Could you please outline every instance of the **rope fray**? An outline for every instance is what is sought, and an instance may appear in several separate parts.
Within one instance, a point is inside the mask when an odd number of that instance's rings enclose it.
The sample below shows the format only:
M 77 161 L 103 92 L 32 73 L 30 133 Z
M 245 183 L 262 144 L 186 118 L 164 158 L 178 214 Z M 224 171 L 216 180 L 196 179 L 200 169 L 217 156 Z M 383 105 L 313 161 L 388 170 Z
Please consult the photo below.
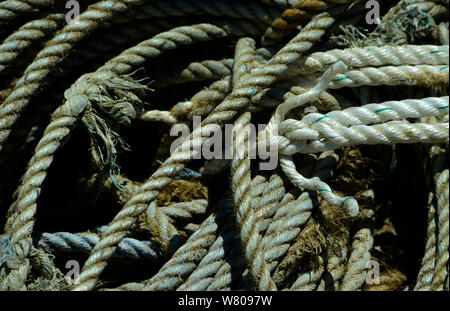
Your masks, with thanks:
M 115 163 L 118 151 L 116 147 L 117 145 L 124 150 L 130 151 L 130 147 L 120 136 L 116 130 L 120 125 L 129 126 L 132 120 L 138 117 L 142 112 L 144 102 L 140 99 L 145 96 L 146 92 L 151 89 L 147 86 L 140 83 L 143 80 L 136 80 L 131 76 L 133 73 L 125 75 L 118 75 L 109 71 L 101 71 L 95 73 L 87 74 L 78 79 L 64 95 L 67 101 L 74 101 L 69 107 L 79 108 L 76 111 L 85 106 L 85 110 L 82 121 L 92 136 L 94 143 L 97 147 L 94 152 L 98 153 L 98 157 L 101 161 L 100 166 L 110 165 L 111 168 L 118 167 Z

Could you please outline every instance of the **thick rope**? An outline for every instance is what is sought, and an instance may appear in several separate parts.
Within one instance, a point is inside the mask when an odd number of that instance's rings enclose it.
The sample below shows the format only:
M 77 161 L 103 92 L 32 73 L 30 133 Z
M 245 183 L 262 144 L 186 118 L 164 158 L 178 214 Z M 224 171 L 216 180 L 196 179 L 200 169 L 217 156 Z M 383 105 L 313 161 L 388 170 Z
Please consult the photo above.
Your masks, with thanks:
M 438 229 L 437 244 L 438 246 L 436 256 L 436 264 L 431 287 L 432 290 L 443 290 L 445 278 L 448 277 L 449 239 L 449 170 L 445 169 L 437 174 L 435 177 L 437 204 L 437 212 L 438 220 L 437 225 Z
M 370 259 L 370 250 L 372 249 L 374 241 L 371 232 L 370 228 L 363 228 L 356 233 L 353 239 L 352 245 L 352 249 L 347 265 L 348 268 L 343 277 L 340 289 L 338 290 L 347 291 L 354 291 L 359 289 L 364 283 L 366 279 L 366 274 L 367 264 Z
M 429 290 L 431 282 L 433 277 L 436 258 L 436 226 L 435 215 L 436 211 L 435 207 L 435 203 L 433 199 L 433 193 L 430 192 L 428 200 L 428 217 L 427 234 L 427 238 L 425 248 L 425 252 L 421 262 L 421 266 L 420 270 L 418 274 L 417 281 L 414 290 Z
M 22 26 L 16 31 L 5 39 L 0 46 L 0 75 L 3 75 L 16 60 L 17 58 L 34 44 L 38 43 L 49 35 L 54 33 L 62 24 L 65 20 L 65 15 L 56 13 L 57 14 L 48 14 L 39 19 L 34 20 L 27 23 Z
M 88 10 L 79 15 L 79 23 L 73 23 L 66 26 L 51 40 L 46 45 L 27 68 L 22 77 L 17 83 L 14 90 L 4 101 L 0 107 L 0 151 L 4 146 L 4 144 L 9 135 L 11 128 L 17 120 L 21 111 L 31 102 L 31 97 L 37 93 L 43 83 L 50 73 L 61 61 L 63 57 L 77 42 L 86 37 L 88 33 L 111 20 L 116 16 L 126 11 L 131 7 L 142 3 L 142 0 L 131 0 L 126 3 L 116 0 L 100 2 L 90 6 Z
M 87 290 L 93 287 L 98 276 L 103 270 L 106 264 L 106 260 L 111 257 L 117 244 L 124 238 L 128 229 L 134 222 L 135 217 L 140 215 L 145 209 L 148 203 L 154 200 L 158 195 L 158 191 L 167 185 L 171 181 L 171 177 L 183 169 L 187 159 L 194 155 L 190 152 L 182 154 L 181 150 L 191 149 L 196 150 L 191 142 L 202 145 L 202 141 L 194 142 L 191 138 L 199 134 L 194 131 L 186 140 L 161 166 L 140 189 L 138 193 L 129 200 L 122 210 L 114 219 L 105 235 L 96 246 L 86 262 L 80 275 L 80 284 L 75 288 L 78 290 Z M 248 105 L 248 99 L 255 91 L 255 86 L 260 85 L 260 81 L 255 85 L 254 78 L 246 81 L 245 86 L 243 85 L 233 92 L 218 106 L 213 111 L 201 124 L 203 128 L 212 123 L 220 125 L 231 119 L 242 109 Z M 308 50 L 314 42 L 320 39 L 326 29 L 335 21 L 327 15 L 321 15 L 313 19 L 297 37 L 293 39 L 292 44 L 279 51 L 272 60 L 273 66 L 282 63 L 282 55 L 286 55 L 290 53 L 300 57 L 301 53 Z M 274 78 L 264 82 L 267 86 L 275 80 Z M 261 74 L 266 78 L 268 73 L 262 72 Z M 282 71 L 278 70 L 278 77 Z
M 16 19 L 20 16 L 25 14 L 37 12 L 41 9 L 47 8 L 55 4 L 55 0 L 7 0 L 0 3 L 0 25 L 4 25 L 11 21 Z
M 79 252 L 89 254 L 100 239 L 98 235 L 93 233 L 81 233 L 75 234 L 67 232 L 59 232 L 55 233 L 42 233 L 37 245 L 41 248 L 45 250 L 49 249 L 54 251 L 65 252 Z M 156 260 L 161 259 L 160 249 L 151 241 L 142 241 L 131 238 L 125 238 L 119 245 L 115 254 L 114 257 L 124 257 L 137 260 L 143 259 Z
M 293 71 L 302 74 L 308 74 L 326 70 L 331 65 L 338 61 L 342 61 L 349 67 L 355 68 L 362 67 L 372 67 L 392 65 L 398 66 L 405 65 L 448 65 L 449 61 L 449 49 L 448 45 L 437 46 L 433 45 L 403 45 L 401 46 L 385 46 L 381 47 L 373 46 L 368 46 L 363 48 L 339 49 L 331 50 L 324 52 L 316 52 L 304 57 L 299 61 L 298 68 Z

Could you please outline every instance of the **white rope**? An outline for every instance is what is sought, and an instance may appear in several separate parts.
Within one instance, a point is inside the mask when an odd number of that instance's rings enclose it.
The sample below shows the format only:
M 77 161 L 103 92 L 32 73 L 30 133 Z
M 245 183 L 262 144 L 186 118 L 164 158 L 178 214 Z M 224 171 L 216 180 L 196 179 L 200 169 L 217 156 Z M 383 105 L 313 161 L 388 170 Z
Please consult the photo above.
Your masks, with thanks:
M 293 73 L 303 74 L 307 74 L 326 70 L 331 65 L 338 61 L 342 61 L 349 67 L 357 68 L 358 67 L 375 67 L 391 65 L 449 65 L 449 45 L 438 46 L 434 45 L 404 45 L 402 46 L 385 46 L 381 47 L 373 46 L 363 47 L 365 48 L 336 49 L 325 52 L 317 52 L 303 58 L 299 61 L 298 68 L 293 69 Z

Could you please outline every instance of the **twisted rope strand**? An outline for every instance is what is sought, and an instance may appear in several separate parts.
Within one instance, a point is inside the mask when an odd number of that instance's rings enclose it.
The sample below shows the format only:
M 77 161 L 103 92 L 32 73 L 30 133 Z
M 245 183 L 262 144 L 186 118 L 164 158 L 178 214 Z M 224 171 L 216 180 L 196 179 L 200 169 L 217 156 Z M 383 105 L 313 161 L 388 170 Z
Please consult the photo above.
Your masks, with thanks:
M 366 266 L 370 259 L 370 250 L 372 249 L 374 241 L 371 232 L 371 230 L 367 228 L 363 228 L 356 233 L 352 245 L 352 249 L 347 265 L 348 268 L 343 277 L 341 285 L 340 290 L 345 291 L 353 291 L 358 290 L 362 286 L 365 281 L 366 277 Z
M 448 249 L 449 241 L 449 170 L 446 169 L 436 175 L 435 178 L 437 202 L 438 230 L 437 242 L 438 248 L 436 254 L 436 264 L 431 285 L 431 290 L 443 290 L 445 278 L 448 276 L 448 272 L 447 267 L 449 255 L 449 247 Z
M 435 207 L 435 203 L 433 199 L 433 193 L 430 192 L 428 200 L 428 217 L 427 236 L 427 240 L 425 248 L 425 252 L 421 263 L 421 267 L 419 271 L 416 284 L 413 290 L 429 290 L 433 276 L 434 272 L 436 257 L 436 226 L 435 215 L 436 211 Z
M 12 34 L 5 39 L 0 46 L 0 75 L 3 75 L 11 65 L 15 62 L 17 58 L 34 44 L 40 41 L 56 31 L 63 23 L 65 15 L 57 13 L 55 14 L 48 14 L 41 18 L 29 22 L 20 27 L 17 31 Z
M 100 239 L 97 234 L 89 233 L 81 233 L 75 234 L 67 232 L 58 232 L 56 233 L 42 233 L 42 235 L 38 242 L 38 247 L 45 249 L 52 249 L 57 251 L 72 252 L 80 252 L 89 254 Z M 158 247 L 152 241 L 141 241 L 131 238 L 126 238 L 119 244 L 114 257 L 124 257 L 137 260 L 142 259 L 146 259 L 157 260 L 161 258 Z
M 9 135 L 11 128 L 16 122 L 22 110 L 30 103 L 32 96 L 37 94 L 43 83 L 50 73 L 61 61 L 63 57 L 75 44 L 88 35 L 92 31 L 102 25 L 114 19 L 114 17 L 126 11 L 133 6 L 141 4 L 144 0 L 130 0 L 125 3 L 118 0 L 108 0 L 91 5 L 87 10 L 80 14 L 78 23 L 73 23 L 66 26 L 51 40 L 46 45 L 38 54 L 33 62 L 28 66 L 23 75 L 16 84 L 14 90 L 4 101 L 0 107 L 0 151 L 4 146 L 4 144 Z
M 17 19 L 21 15 L 35 12 L 41 9 L 49 7 L 55 4 L 55 0 L 7 0 L 0 3 L 0 25 L 4 25 L 11 21 Z
M 298 67 L 293 70 L 292 74 L 308 74 L 320 71 L 324 71 L 331 65 L 338 61 L 342 61 L 349 67 L 355 68 L 360 67 L 373 67 L 391 65 L 399 66 L 404 65 L 448 65 L 449 61 L 449 45 L 443 45 L 439 46 L 433 45 L 404 45 L 400 46 L 385 46 L 381 47 L 373 46 L 368 46 L 363 48 L 337 49 L 331 50 L 324 52 L 316 52 L 302 58 L 298 63 Z
M 140 189 L 127 203 L 121 211 L 116 216 L 110 225 L 108 231 L 96 246 L 85 264 L 80 275 L 80 284 L 74 289 L 79 290 L 87 290 L 92 288 L 95 284 L 96 279 L 103 270 L 106 264 L 106 260 L 111 257 L 117 244 L 125 237 L 127 230 L 131 227 L 134 222 L 135 217 L 139 216 L 145 209 L 148 203 L 154 200 L 158 195 L 158 191 L 164 187 L 171 181 L 171 177 L 184 168 L 187 159 L 194 155 L 196 150 L 194 144 L 202 145 L 202 140 L 198 141 L 191 140 L 199 133 L 194 130 L 181 146 L 177 148 L 172 156 L 163 163 L 160 167 Z M 286 53 L 290 53 L 294 55 L 294 60 L 311 47 L 314 42 L 320 39 L 324 32 L 335 20 L 327 15 L 320 15 L 311 21 L 292 42 L 292 47 L 289 43 L 288 48 L 277 53 L 272 60 L 274 65 L 280 61 Z M 250 79 L 245 82 L 246 87 L 242 86 L 232 93 L 218 106 L 213 111 L 202 123 L 200 127 L 204 128 L 209 124 L 216 124 L 221 125 L 228 120 L 232 119 L 239 111 L 248 105 L 248 98 L 255 92 L 254 87 L 248 87 L 247 85 L 252 86 L 254 82 Z M 265 82 L 267 86 L 275 80 Z M 189 149 L 187 154 L 181 151 Z M 192 147 L 194 154 L 190 151 Z M 282 73 L 279 69 L 277 73 Z

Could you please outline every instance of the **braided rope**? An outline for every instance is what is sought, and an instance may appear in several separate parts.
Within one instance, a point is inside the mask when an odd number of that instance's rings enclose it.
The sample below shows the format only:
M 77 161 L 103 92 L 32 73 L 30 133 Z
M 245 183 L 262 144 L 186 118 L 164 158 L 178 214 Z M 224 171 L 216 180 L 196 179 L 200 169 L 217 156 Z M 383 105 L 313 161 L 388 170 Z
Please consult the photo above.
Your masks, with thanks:
M 197 268 L 189 278 L 178 290 L 211 290 L 216 291 L 229 289 L 232 283 L 244 268 L 245 264 L 245 260 L 241 254 L 241 246 L 236 235 L 230 236 L 231 232 L 236 232 L 234 226 L 228 225 L 221 237 L 218 238 L 208 253 L 200 263 Z M 253 182 L 253 186 L 250 190 L 253 199 L 262 193 L 265 185 L 265 179 L 260 176 L 256 176 Z M 226 240 L 226 244 L 223 243 Z M 229 236 L 230 238 L 226 239 Z
M 315 290 L 318 284 L 317 284 L 321 277 L 322 277 L 324 270 L 324 266 L 322 257 L 319 256 L 319 266 L 315 269 L 311 271 L 307 272 L 300 273 L 294 283 L 291 285 L 290 290 L 295 291 L 310 291 Z
M 58 232 L 56 233 L 42 233 L 42 234 L 38 242 L 38 247 L 45 249 L 52 249 L 57 251 L 70 252 L 80 252 L 89 254 L 100 239 L 97 234 L 89 233 L 82 233 L 74 234 L 67 232 Z M 157 246 L 152 241 L 141 241 L 130 238 L 125 238 L 118 246 L 116 253 L 113 255 L 116 257 L 124 257 L 137 260 L 140 259 L 146 259 L 157 260 L 161 257 Z
M 262 254 L 262 246 L 259 241 L 260 219 L 262 216 L 262 210 L 258 217 L 257 210 L 252 209 L 250 202 L 251 195 L 250 160 L 248 156 L 248 150 L 245 146 L 248 142 L 248 133 L 243 133 L 244 137 L 240 138 L 236 137 L 236 141 L 233 144 L 233 159 L 231 167 L 232 175 L 232 186 L 234 194 L 234 204 L 237 209 L 236 221 L 240 229 L 242 247 L 255 287 L 260 290 L 277 290 L 271 278 L 269 269 L 266 262 Z M 249 124 L 250 120 L 250 113 L 245 113 L 235 121 L 234 126 L 238 126 L 246 131 L 245 126 Z M 241 159 L 238 156 L 238 152 L 242 152 Z
M 434 271 L 436 256 L 436 226 L 435 215 L 436 211 L 433 200 L 433 193 L 430 192 L 428 202 L 428 217 L 427 236 L 427 240 L 425 248 L 425 252 L 422 259 L 420 271 L 419 271 L 416 284 L 413 290 L 429 290 L 430 285 L 432 280 Z
M 449 170 L 446 169 L 436 175 L 435 178 L 437 202 L 437 212 L 438 220 L 437 224 L 438 228 L 437 242 L 438 248 L 436 254 L 436 264 L 431 285 L 431 290 L 443 290 L 445 278 L 448 277 L 448 272 L 447 267 L 449 255 L 449 247 L 448 249 L 449 241 Z
M 430 98 L 422 100 L 415 100 L 395 101 L 379 104 L 371 104 L 358 108 L 348 108 L 342 111 L 334 111 L 325 115 L 314 113 L 308 114 L 299 122 L 292 120 L 286 120 L 280 126 L 280 131 L 285 138 L 281 139 L 279 150 L 280 154 L 289 155 L 297 152 L 310 153 L 334 149 L 347 145 L 360 144 L 385 144 L 427 142 L 446 142 L 448 135 L 448 126 L 444 123 L 429 124 L 421 123 L 407 123 L 399 121 L 389 121 L 391 120 L 429 116 L 442 116 L 448 114 L 448 97 Z M 313 139 L 314 141 L 308 144 L 303 143 L 303 140 Z M 384 123 L 369 126 L 365 124 L 378 123 L 379 121 Z M 289 140 L 287 144 L 283 139 Z
M 442 22 L 443 23 L 440 23 L 433 33 L 433 35 L 437 40 L 440 44 L 444 45 L 448 45 L 449 43 L 449 35 L 448 22 L 447 24 Z
M 340 281 L 344 275 L 345 271 L 345 262 L 347 258 L 347 251 L 348 251 L 346 247 L 342 247 L 337 254 L 332 253 L 328 260 L 326 266 L 326 273 L 323 274 L 321 279 L 317 287 L 317 291 L 323 291 L 336 290 L 339 286 Z
M 224 230 L 223 234 L 218 237 L 202 260 L 201 260 L 196 269 L 189 277 L 184 284 L 177 288 L 177 291 L 194 291 L 207 290 L 209 286 L 215 282 L 216 277 L 220 270 L 225 268 L 230 276 L 225 285 L 226 286 L 232 282 L 230 273 L 232 269 L 230 263 L 233 257 L 240 254 L 240 245 L 233 227 L 234 226 L 228 225 Z
M 182 284 L 186 277 L 193 272 L 200 262 L 208 253 L 208 251 L 215 242 L 219 227 L 230 215 L 225 206 L 219 206 L 215 213 L 211 214 L 189 238 L 174 254 L 170 260 L 160 269 L 158 273 L 149 280 L 144 282 L 144 290 L 173 290 Z M 228 205 L 225 201 L 223 205 Z
M 133 63 L 136 67 L 145 60 L 141 55 L 143 49 L 147 48 L 151 52 L 144 54 L 148 57 L 154 57 L 161 54 L 161 50 L 170 49 L 176 47 L 175 43 L 184 44 L 190 44 L 194 39 L 205 40 L 212 36 L 216 36 L 220 37 L 226 35 L 225 31 L 218 27 L 207 24 L 201 24 L 188 27 L 182 27 L 176 28 L 168 32 L 157 35 L 153 38 L 143 42 L 136 46 L 125 51 L 121 54 L 111 60 L 98 70 L 96 74 L 99 78 L 93 76 L 86 79 L 100 79 L 104 78 L 104 74 L 109 75 L 110 70 L 123 74 L 131 71 L 133 67 L 129 65 L 133 58 L 138 60 Z M 66 94 L 67 100 L 72 100 L 71 96 L 75 96 L 76 92 L 88 90 L 87 86 L 80 87 L 76 84 L 71 93 Z M 44 158 L 50 156 L 50 154 L 45 154 L 45 157 L 41 157 L 38 148 L 32 161 L 40 161 Z M 50 160 L 47 166 L 37 172 L 41 173 L 47 170 L 51 162 Z M 18 215 L 24 211 L 29 208 L 23 208 L 18 206 Z M 32 206 L 37 199 L 36 195 L 33 202 L 27 202 L 28 206 Z M 16 224 L 16 227 L 21 227 L 26 221 L 22 219 L 20 224 Z M 24 175 L 23 181 L 33 177 L 33 176 Z M 89 92 L 98 91 L 97 87 L 95 87 Z M 66 128 L 70 125 L 62 125 Z M 36 174 L 35 170 L 30 171 Z M 160 45 L 161 49 L 157 49 Z M 42 184 L 43 178 L 40 182 Z M 117 113 L 113 111 L 111 113 Z M 55 148 L 53 152 L 57 150 Z M 15 230 L 13 224 L 13 230 Z M 172 229 L 174 235 L 175 233 Z
M 319 191 L 330 204 L 339 205 L 347 210 L 351 216 L 355 216 L 358 212 L 358 206 L 356 201 L 352 198 L 342 198 L 334 194 L 329 186 L 318 178 L 308 179 L 305 178 L 297 172 L 291 156 L 286 154 L 286 149 L 291 147 L 283 144 L 283 139 L 276 135 L 278 126 L 282 121 L 289 110 L 303 105 L 308 102 L 317 98 L 320 93 L 324 91 L 336 73 L 344 71 L 347 67 L 341 62 L 335 64 L 323 74 L 316 86 L 305 93 L 291 98 L 282 104 L 278 106 L 275 112 L 267 125 L 266 130 L 269 137 L 278 137 L 278 145 L 280 157 L 279 161 L 284 172 L 295 186 L 304 189 Z
M 34 20 L 27 23 L 22 26 L 15 32 L 5 39 L 0 46 L 0 74 L 2 74 L 15 62 L 19 55 L 27 50 L 34 44 L 51 34 L 59 28 L 64 20 L 64 14 L 46 14 L 43 18 Z
M 170 85 L 175 84 L 179 84 L 193 81 L 210 80 L 215 80 L 226 77 L 231 74 L 231 68 L 233 63 L 233 59 L 225 59 L 220 61 L 208 60 L 200 62 L 195 62 L 191 63 L 184 69 L 170 76 L 164 75 L 160 77 L 156 76 L 155 75 L 155 79 L 159 82 L 155 84 L 157 87 L 161 87 Z
M 15 212 L 11 216 L 11 244 L 16 245 L 31 244 L 31 233 L 34 223 L 34 217 L 37 208 L 36 202 L 40 192 L 40 188 L 47 174 L 48 169 L 53 161 L 54 155 L 60 146 L 62 141 L 68 136 L 71 130 L 82 115 L 85 123 L 92 118 L 90 103 L 96 101 L 107 105 L 110 99 L 102 94 L 100 81 L 107 80 L 114 82 L 122 82 L 124 86 L 115 90 L 131 102 L 118 109 L 130 109 L 127 105 L 137 104 L 138 106 L 142 104 L 136 95 L 130 96 L 131 92 L 128 95 L 126 89 L 132 89 L 138 93 L 143 87 L 139 84 L 130 80 L 125 80 L 113 75 L 112 74 L 99 74 L 95 77 L 87 75 L 79 79 L 65 94 L 66 102 L 52 113 L 52 120 L 46 129 L 41 139 L 36 147 L 35 152 L 29 163 L 28 168 L 22 179 L 22 183 L 19 188 L 15 208 Z M 126 114 L 132 111 L 116 111 L 117 116 L 121 116 L 125 121 L 128 117 Z M 15 277 L 12 272 L 1 282 L 12 283 L 8 276 Z M 22 256 L 27 257 L 29 252 L 25 251 Z M 27 246 L 26 250 L 31 249 Z
M 356 70 L 350 70 L 342 74 L 337 74 L 335 78 L 329 85 L 329 89 L 337 89 L 345 87 L 373 86 L 388 85 L 392 86 L 401 85 L 412 85 L 442 88 L 449 82 L 448 66 L 417 65 L 415 66 L 400 66 L 370 67 L 361 68 Z M 304 79 L 316 81 L 320 78 L 320 74 L 312 74 L 308 76 L 303 76 L 298 79 L 297 83 L 301 83 Z
M 51 40 L 46 45 L 38 54 L 30 65 L 26 69 L 21 79 L 16 83 L 14 91 L 6 98 L 0 107 L 0 150 L 2 149 L 14 123 L 16 122 L 22 110 L 30 103 L 31 97 L 37 93 L 45 79 L 48 77 L 53 68 L 60 62 L 63 57 L 72 47 L 89 33 L 95 29 L 111 20 L 116 16 L 124 12 L 133 6 L 141 4 L 143 0 L 131 0 L 124 3 L 118 0 L 109 0 L 91 5 L 88 10 L 79 15 L 79 23 L 73 23 L 66 26 Z
M 36 200 L 40 191 L 40 187 L 46 175 L 46 172 L 52 161 L 54 152 L 59 148 L 62 140 L 66 137 L 77 120 L 77 117 L 87 108 L 88 100 L 77 94 L 75 89 L 73 96 L 66 103 L 55 111 L 52 116 L 52 121 L 44 133 L 44 135 L 36 147 L 36 151 L 29 163 L 29 167 L 23 178 L 27 183 L 23 184 L 18 193 L 18 198 L 16 207 L 17 211 L 13 216 L 16 216 L 11 226 L 11 238 L 10 243 L 13 247 L 17 255 L 23 258 L 27 258 L 31 248 L 31 234 L 33 223 L 32 218 L 36 211 Z M 23 286 L 27 273 L 30 269 L 29 261 L 26 259 L 18 268 L 16 266 L 1 282 L 1 287 L 16 290 Z
M 274 174 L 270 178 L 260 198 L 256 199 L 252 204 L 253 205 L 252 209 L 259 212 L 261 219 L 260 229 L 259 232 L 263 236 L 273 219 L 273 215 L 274 216 L 279 207 L 280 202 L 285 194 L 285 190 L 282 179 L 278 175 Z
M 339 167 L 352 167 L 343 176 L 331 177 L 339 159 L 334 150 L 344 146 L 407 143 L 441 144 L 448 142 L 448 96 L 444 96 L 448 82 L 448 32 L 446 18 L 448 0 L 402 0 L 392 4 L 379 25 L 367 36 L 363 32 L 365 3 L 348 0 L 235 0 L 101 1 L 90 6 L 81 14 L 80 22 L 62 26 L 64 15 L 63 2 L 48 0 L 7 0 L 0 3 L 0 34 L 7 38 L 0 46 L 0 73 L 4 82 L 0 94 L 0 165 L 4 166 L 0 204 L 9 205 L 4 234 L 0 238 L 0 290 L 67 290 L 62 272 L 53 264 L 53 255 L 68 251 L 89 254 L 75 290 L 97 289 L 100 277 L 112 257 L 153 260 L 158 265 L 142 284 L 130 283 L 109 290 L 230 290 L 234 289 L 285 290 L 373 290 L 363 284 L 373 239 L 367 226 L 357 232 L 350 249 L 348 231 L 355 221 L 338 210 L 344 208 L 351 217 L 359 214 L 358 204 L 349 192 L 356 191 L 355 199 L 360 197 L 359 181 L 353 167 L 366 162 L 364 157 L 356 159 L 354 152 L 376 149 L 363 147 L 340 150 L 344 156 Z M 38 199 L 55 155 L 77 126 L 83 123 L 91 136 L 89 154 L 95 167 L 77 181 L 74 191 L 87 191 L 85 199 L 95 195 L 94 206 L 103 208 L 103 201 L 124 206 L 108 225 L 101 227 L 98 234 L 44 233 L 40 241 L 32 240 Z M 435 145 L 425 161 L 424 172 L 432 181 L 428 214 L 427 239 L 415 290 L 448 290 L 448 163 L 444 157 L 434 157 L 433 152 L 445 150 Z M 171 141 L 164 126 L 156 131 L 163 135 L 156 151 L 156 160 L 145 165 L 152 171 L 156 162 L 161 164 L 145 183 L 132 181 L 127 176 L 140 180 L 127 164 L 122 172 L 116 162 L 120 149 L 130 148 L 122 138 L 131 135 L 123 127 L 135 124 L 130 130 L 155 127 L 135 120 L 191 125 L 194 115 L 206 118 L 167 158 Z M 175 179 L 194 179 L 202 189 L 216 184 L 224 187 L 223 172 L 231 166 L 231 188 L 211 212 L 205 199 L 160 206 L 155 199 L 166 202 L 167 186 Z M 277 149 L 282 171 L 262 172 L 251 164 L 248 150 L 250 120 L 267 122 L 265 142 Z M 199 174 L 185 167 L 199 152 L 211 134 L 231 120 L 238 129 L 234 134 L 233 160 L 214 160 L 192 163 Z M 154 98 L 140 82 L 153 79 L 157 88 L 194 81 L 220 79 L 188 100 L 171 107 L 166 105 L 168 88 L 160 89 Z M 199 54 L 207 56 L 183 68 L 178 53 L 169 52 L 201 41 L 224 42 L 226 46 L 217 61 L 208 50 Z M 262 44 L 272 44 L 284 39 L 291 31 L 299 32 L 287 44 L 256 50 L 253 39 L 243 37 L 262 38 Z M 20 177 L 20 154 L 26 155 L 37 144 L 15 191 L 8 183 Z M 316 193 L 329 205 L 338 205 L 340 209 L 312 211 Z M 153 59 L 167 53 L 173 64 L 163 73 Z M 161 110 L 143 110 L 143 98 L 151 103 L 162 101 Z M 225 57 L 234 36 L 239 39 L 233 60 Z M 149 236 L 148 241 L 138 241 L 125 237 L 136 230 Z M 176 88 L 176 98 L 194 93 L 187 84 Z M 396 177 L 394 148 L 388 171 Z M 332 44 L 361 47 L 333 51 Z M 386 283 L 401 282 L 390 271 Z M 419 39 L 432 45 L 404 45 Z M 196 186 L 179 195 L 185 197 L 198 190 Z M 57 110 L 54 103 L 60 103 L 65 88 L 65 100 Z M 211 189 L 211 199 L 215 200 L 218 189 Z M 130 77 L 135 74 L 146 78 L 136 81 Z M 153 144 L 140 149 L 154 152 Z M 73 144 L 81 139 L 77 131 Z M 133 135 L 132 146 L 139 142 Z M 314 53 L 306 54 L 315 44 Z M 234 210 L 229 208 L 232 199 Z
M 299 62 L 297 70 L 294 70 L 295 73 L 303 74 L 307 74 L 325 70 L 331 65 L 338 61 L 342 61 L 349 67 L 357 68 L 358 67 L 371 67 L 391 65 L 399 66 L 402 65 L 448 65 L 449 61 L 448 53 L 449 49 L 448 45 L 437 46 L 433 45 L 403 45 L 401 46 L 386 46 L 380 47 L 374 46 L 370 46 L 362 48 L 355 48 L 340 50 L 341 49 L 330 50 L 326 52 L 316 52 L 302 58 Z
M 312 16 L 313 12 L 317 12 L 322 11 L 328 8 L 327 3 L 319 0 L 307 0 L 301 2 L 297 4 L 295 8 L 289 8 L 284 11 L 279 17 L 275 19 L 272 23 L 267 29 L 262 38 L 261 41 L 263 45 L 272 45 L 277 43 L 283 39 L 287 35 L 291 32 L 299 25 L 307 20 Z
M 261 242 L 265 255 L 265 259 L 271 268 L 272 271 L 278 264 L 278 261 L 287 252 L 292 240 L 294 240 L 300 232 L 300 227 L 307 222 L 311 214 L 310 210 L 314 207 L 309 197 L 308 193 L 304 193 L 297 199 L 280 205 Z
M 270 278 L 270 274 L 267 269 L 267 265 L 262 256 L 259 241 L 260 222 L 256 214 L 256 210 L 253 210 L 250 204 L 251 192 L 250 190 L 251 184 L 249 151 L 248 144 L 250 132 L 248 126 L 250 122 L 251 114 L 247 112 L 239 117 L 234 123 L 235 133 L 236 136 L 233 141 L 233 159 L 231 163 L 232 186 L 236 215 L 236 219 L 241 236 L 242 250 L 244 254 L 254 282 L 254 286 L 260 290 L 274 290 L 274 285 Z M 244 83 L 243 79 L 246 73 L 246 64 L 253 59 L 253 50 L 247 47 L 254 45 L 254 40 L 240 39 L 237 44 L 236 48 L 235 63 L 233 67 L 233 74 L 232 81 L 234 89 L 238 89 Z
M 354 237 L 352 245 L 352 249 L 347 265 L 347 270 L 344 275 L 341 283 L 340 290 L 347 291 L 353 291 L 358 289 L 362 286 L 365 281 L 366 277 L 366 266 L 370 259 L 370 250 L 372 249 L 374 240 L 373 239 L 370 229 L 367 228 L 363 228 L 356 233 Z
M 202 145 L 202 138 L 199 142 L 191 139 L 199 134 L 195 130 L 191 134 L 160 167 L 127 203 L 119 214 L 117 214 L 110 226 L 108 231 L 96 246 L 85 264 L 80 275 L 80 284 L 74 289 L 79 290 L 86 290 L 91 288 L 95 285 L 95 281 L 98 276 L 103 270 L 106 264 L 106 260 L 110 258 L 116 246 L 125 236 L 128 229 L 134 222 L 134 218 L 142 213 L 146 208 L 148 203 L 154 200 L 158 195 L 158 191 L 164 187 L 171 181 L 171 177 L 183 169 L 187 159 L 191 158 L 196 149 L 194 144 Z M 253 85 L 252 79 L 248 79 L 246 83 L 233 92 L 218 106 L 213 111 L 201 124 L 201 128 L 205 129 L 210 124 L 216 124 L 220 125 L 234 117 L 240 109 L 248 105 L 248 98 L 255 92 L 254 87 L 247 87 Z M 327 15 L 320 15 L 309 23 L 292 42 L 293 47 L 289 45 L 277 53 L 272 60 L 273 66 L 279 63 L 285 53 L 293 53 L 295 57 L 299 57 L 301 53 L 309 49 L 315 41 L 319 40 L 323 34 L 325 29 L 331 25 L 334 20 Z M 273 78 L 272 81 L 263 82 L 268 84 L 273 82 Z M 187 154 L 181 151 L 190 150 Z M 265 78 L 268 73 L 264 72 Z
M 55 0 L 7 0 L 0 3 L 0 25 L 3 25 L 11 21 L 16 19 L 20 16 L 24 14 L 36 12 L 40 9 L 49 7 L 55 4 Z

